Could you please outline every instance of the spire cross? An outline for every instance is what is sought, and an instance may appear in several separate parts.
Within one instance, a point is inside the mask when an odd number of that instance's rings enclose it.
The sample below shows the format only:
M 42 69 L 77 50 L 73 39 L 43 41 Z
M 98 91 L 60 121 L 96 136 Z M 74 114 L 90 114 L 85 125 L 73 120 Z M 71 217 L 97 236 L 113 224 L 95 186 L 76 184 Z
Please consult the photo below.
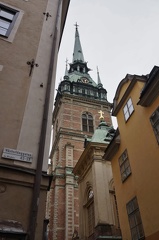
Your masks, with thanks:
M 66 62 L 65 60 L 66 63 L 66 67 L 68 63 L 68 59 L 66 57 Z
M 99 119 L 102 120 L 104 119 L 104 115 L 103 117 L 104 112 L 101 110 L 98 112 L 100 115 Z
M 78 26 L 77 21 L 75 25 L 74 25 L 76 28 L 77 29 L 79 25 Z

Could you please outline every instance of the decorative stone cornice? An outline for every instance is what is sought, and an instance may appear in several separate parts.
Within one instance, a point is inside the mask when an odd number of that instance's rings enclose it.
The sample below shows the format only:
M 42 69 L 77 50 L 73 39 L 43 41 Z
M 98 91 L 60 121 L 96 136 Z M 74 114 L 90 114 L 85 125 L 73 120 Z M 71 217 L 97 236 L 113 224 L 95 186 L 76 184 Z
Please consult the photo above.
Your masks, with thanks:
M 82 139 L 84 144 L 85 134 L 83 134 L 83 132 L 79 130 L 78 132 L 78 130 L 74 130 L 65 128 L 60 128 L 58 132 L 57 133 L 56 137 L 54 141 L 54 143 L 52 147 L 52 149 L 50 154 L 50 158 L 54 157 L 53 156 L 54 151 L 55 151 L 61 135 L 76 137 L 81 138 L 81 141 Z
M 146 77 L 144 76 L 131 75 L 127 75 L 120 83 L 117 89 L 114 100 L 113 104 L 113 108 L 112 115 L 115 116 L 116 116 L 126 100 L 133 88 L 137 81 L 145 82 L 146 81 Z M 130 81 L 130 83 L 128 87 L 122 97 L 120 101 L 118 103 L 118 99 L 120 94 L 121 89 L 126 82 L 127 82 Z

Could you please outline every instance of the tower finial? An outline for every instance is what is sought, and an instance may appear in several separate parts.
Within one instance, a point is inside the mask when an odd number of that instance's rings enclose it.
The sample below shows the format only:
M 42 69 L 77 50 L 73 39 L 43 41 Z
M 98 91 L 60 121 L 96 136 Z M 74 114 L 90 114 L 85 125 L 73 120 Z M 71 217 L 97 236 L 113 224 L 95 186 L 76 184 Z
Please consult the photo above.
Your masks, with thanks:
M 68 60 L 67 57 L 65 63 L 66 61 L 66 66 L 64 78 L 65 79 L 69 78 L 68 77 L 68 69 L 67 68 Z
M 97 76 L 98 84 L 101 88 L 103 86 L 101 82 L 101 78 L 100 80 L 98 65 L 97 68 Z
M 68 65 L 68 60 L 67 57 L 65 63 L 66 61 L 66 70 Z
M 78 29 L 79 25 L 78 26 L 77 22 L 73 25 L 76 27 L 76 31 Z

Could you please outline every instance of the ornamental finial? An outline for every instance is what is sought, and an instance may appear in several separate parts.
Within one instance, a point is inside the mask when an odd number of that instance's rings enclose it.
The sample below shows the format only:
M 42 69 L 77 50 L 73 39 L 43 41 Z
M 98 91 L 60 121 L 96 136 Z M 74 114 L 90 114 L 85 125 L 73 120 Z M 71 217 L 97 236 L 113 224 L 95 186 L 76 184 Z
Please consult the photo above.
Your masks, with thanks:
M 76 31 L 78 29 L 79 25 L 78 26 L 77 21 L 74 26 L 76 27 Z
M 103 117 L 104 112 L 101 110 L 98 112 L 100 115 L 99 119 L 102 120 L 104 120 L 104 115 Z

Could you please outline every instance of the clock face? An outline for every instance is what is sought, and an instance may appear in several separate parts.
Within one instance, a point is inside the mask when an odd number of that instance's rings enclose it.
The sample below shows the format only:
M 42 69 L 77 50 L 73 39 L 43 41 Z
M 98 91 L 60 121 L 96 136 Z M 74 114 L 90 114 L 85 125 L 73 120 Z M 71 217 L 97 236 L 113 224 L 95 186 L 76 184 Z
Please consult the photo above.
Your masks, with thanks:
M 83 77 L 82 76 L 81 81 L 84 83 L 89 83 L 89 80 L 87 78 Z

